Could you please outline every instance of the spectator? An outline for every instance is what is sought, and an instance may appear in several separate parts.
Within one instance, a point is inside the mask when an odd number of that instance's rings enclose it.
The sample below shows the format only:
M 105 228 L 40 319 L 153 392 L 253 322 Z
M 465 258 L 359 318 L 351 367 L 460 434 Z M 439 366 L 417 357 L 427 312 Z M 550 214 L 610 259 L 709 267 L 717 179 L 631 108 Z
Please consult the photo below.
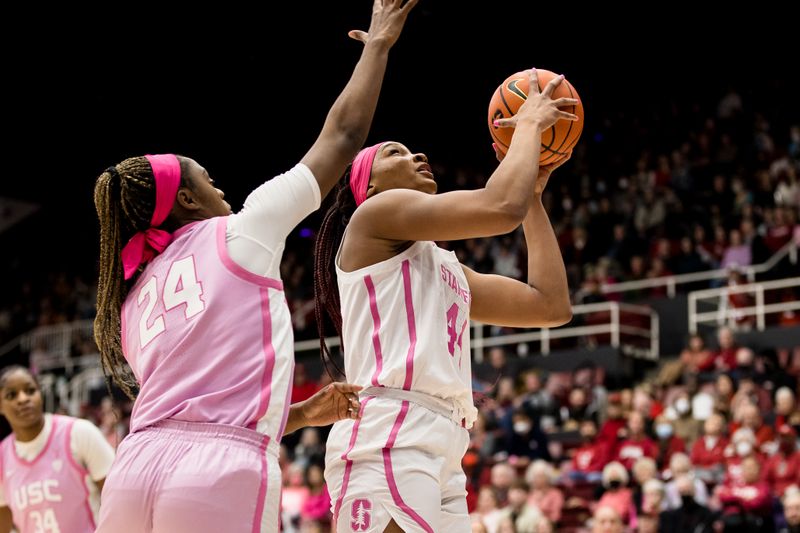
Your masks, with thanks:
M 528 503 L 535 508 L 538 508 L 541 512 L 550 522 L 557 523 L 561 520 L 561 515 L 564 504 L 564 496 L 562 492 L 552 484 L 556 481 L 556 474 L 552 466 L 545 461 L 537 460 L 530 465 L 526 472 L 526 480 L 530 486 L 530 494 L 528 498 Z
M 644 487 L 650 480 L 657 480 L 659 475 L 656 463 L 652 458 L 646 457 L 642 457 L 636 461 L 632 469 L 633 481 L 633 501 L 638 515 L 642 508 L 644 497 Z
M 549 418 L 552 420 L 557 411 L 555 400 L 550 392 L 543 387 L 542 379 L 537 371 L 533 370 L 524 371 L 522 378 L 523 388 L 523 395 L 521 399 L 521 406 L 534 418 L 541 421 L 541 425 L 545 425 L 543 418 Z
M 656 459 L 658 466 L 662 469 L 666 468 L 669 463 L 672 456 L 676 453 L 682 453 L 686 451 L 685 440 L 675 434 L 675 429 L 672 422 L 665 415 L 661 415 L 656 419 L 654 427 L 657 439 L 656 442 L 657 450 Z
M 726 483 L 718 488 L 718 497 L 722 506 L 723 520 L 727 528 L 747 528 L 751 531 L 773 531 L 771 514 L 772 508 L 772 502 L 768 485 L 760 480 L 760 463 L 756 457 L 751 456 L 744 459 L 742 463 L 742 483 Z
M 604 441 L 611 452 L 615 452 L 616 448 L 617 442 L 620 437 L 621 431 L 626 427 L 625 411 L 623 405 L 622 393 L 617 392 L 609 394 L 605 420 L 599 432 L 598 439 Z
M 614 507 L 608 506 L 602 506 L 597 508 L 593 516 L 591 533 L 624 533 L 624 526 L 621 516 Z
M 515 470 L 509 463 L 502 462 L 494 465 L 491 469 L 490 481 L 499 505 L 503 507 L 506 503 L 508 491 L 518 477 Z
M 288 485 L 283 487 L 281 494 L 281 503 L 280 507 L 281 515 L 281 521 L 285 531 L 290 532 L 296 531 L 299 527 L 300 523 L 301 512 L 310 496 L 310 491 L 305 482 L 305 476 L 303 466 L 298 463 L 293 463 L 289 466 L 288 473 Z
M 564 431 L 572 431 L 577 430 L 581 422 L 589 417 L 587 412 L 588 410 L 588 400 L 586 391 L 582 388 L 574 388 L 569 392 L 567 405 L 561 408 L 560 419 L 561 417 L 561 426 Z
M 644 456 L 655 458 L 657 454 L 657 447 L 654 441 L 647 437 L 645 433 L 645 420 L 643 415 L 635 411 L 628 416 L 628 436 L 619 445 L 617 450 L 616 459 L 627 469 L 631 468 L 636 460 Z
M 708 502 L 708 491 L 706 485 L 699 479 L 694 476 L 693 466 L 688 456 L 682 453 L 676 453 L 671 460 L 668 475 L 672 480 L 666 484 L 665 491 L 667 506 L 672 509 L 679 508 L 681 504 L 680 494 L 677 483 L 677 479 L 682 476 L 689 476 L 693 483 L 694 487 L 692 492 L 697 503 L 705 506 Z
M 697 503 L 694 492 L 696 486 L 691 476 L 685 474 L 677 477 L 674 482 L 680 501 L 680 505 L 664 512 L 659 515 L 659 533 L 713 533 L 714 514 L 705 506 Z
M 755 458 L 757 461 L 761 459 L 761 454 L 757 452 L 755 435 L 750 428 L 740 428 L 733 433 L 730 444 L 726 453 L 726 468 L 725 483 L 732 485 L 741 484 L 743 481 L 743 476 L 742 465 L 745 459 L 751 457 Z
M 742 403 L 738 413 L 738 422 L 736 421 L 732 424 L 731 431 L 733 434 L 740 428 L 747 428 L 751 430 L 755 436 L 755 441 L 754 445 L 756 449 L 761 452 L 766 451 L 763 447 L 774 440 L 773 428 L 763 423 L 760 410 L 756 405 L 749 403 Z M 743 393 L 740 389 L 739 393 Z
M 603 507 L 611 507 L 622 519 L 624 523 L 630 522 L 634 517 L 635 510 L 632 491 L 628 486 L 629 480 L 628 474 L 624 466 L 620 463 L 615 461 L 607 464 L 603 471 L 603 486 L 606 490 L 595 506 L 599 509 Z
M 298 444 L 294 450 L 294 461 L 305 469 L 313 460 L 324 457 L 325 453 L 324 443 L 321 442 L 318 428 L 312 427 L 307 427 L 302 430 L 300 434 L 300 439 Z
M 295 367 L 294 378 L 291 397 L 291 402 L 294 403 L 306 400 L 315 394 L 320 388 L 318 384 L 308 377 L 305 365 L 301 363 L 297 363 Z
M 523 480 L 516 480 L 509 489 L 508 494 L 508 505 L 501 512 L 501 522 L 506 519 L 510 519 L 512 526 L 509 533 L 528 531 L 535 532 L 538 528 L 539 523 L 543 518 L 543 510 L 541 511 L 535 506 L 530 504 L 528 500 L 528 486 Z M 501 527 L 499 531 L 504 531 Z
M 495 383 L 500 377 L 516 377 L 516 369 L 514 364 L 508 360 L 505 347 L 492 347 L 488 353 L 488 362 L 481 363 L 474 366 L 474 372 L 480 381 L 490 384 Z
M 680 353 L 680 361 L 684 364 L 683 371 L 689 373 L 694 374 L 700 371 L 711 356 L 711 351 L 706 347 L 705 342 L 702 336 L 698 334 L 694 334 L 690 336 L 688 346 Z
M 645 531 L 656 532 L 658 531 L 659 516 L 665 506 L 665 500 L 664 485 L 659 479 L 650 479 L 642 486 L 643 495 L 641 507 L 637 512 L 637 520 L 638 530 L 640 533 Z
M 667 416 L 673 418 L 674 434 L 684 442 L 694 442 L 700 434 L 701 422 L 692 416 L 691 403 L 689 392 L 681 391 L 675 398 L 672 407 L 666 412 Z
M 301 516 L 303 521 L 316 521 L 321 523 L 327 525 L 331 505 L 331 501 L 324 478 L 324 472 L 323 467 L 315 463 L 308 466 L 306 473 L 306 485 L 309 491 L 308 497 L 303 504 L 301 510 Z
M 800 453 L 797 449 L 797 434 L 791 426 L 783 425 L 778 428 L 778 449 L 776 453 L 768 458 L 764 467 L 764 479 L 769 485 L 776 496 L 782 497 L 787 488 L 797 483 L 800 478 Z
M 517 407 L 512 416 L 512 426 L 511 433 L 507 437 L 505 450 L 508 454 L 509 460 L 520 466 L 525 467 L 534 459 L 550 459 L 547 443 L 547 437 L 524 409 Z
M 601 480 L 603 467 L 608 463 L 611 457 L 609 446 L 607 442 L 601 438 L 597 438 L 597 427 L 594 420 L 588 419 L 582 422 L 580 426 L 580 432 L 582 440 L 581 446 L 575 450 L 569 474 L 570 478 L 577 481 L 581 481 L 596 482 Z
M 731 405 L 735 391 L 733 380 L 728 374 L 721 374 L 716 377 L 713 397 L 714 395 L 714 410 L 726 417 L 730 416 L 731 412 Z
M 780 531 L 783 533 L 800 533 L 800 489 L 795 488 L 792 490 L 787 490 L 783 500 L 784 515 L 786 523 L 786 527 Z
M 712 353 L 712 357 L 707 360 L 700 368 L 703 371 L 715 370 L 722 371 L 734 370 L 736 366 L 735 355 L 738 347 L 735 343 L 733 332 L 729 327 L 721 327 L 718 332 L 718 342 L 719 346 L 717 350 Z
M 713 413 L 704 423 L 704 435 L 696 440 L 691 451 L 691 461 L 695 466 L 696 473 L 700 479 L 707 481 L 720 482 L 723 471 L 722 465 L 725 459 L 724 453 L 729 443 L 723 433 L 724 425 L 724 418 L 719 413 Z
M 481 524 L 488 533 L 495 533 L 497 532 L 502 515 L 499 505 L 499 499 L 496 490 L 491 486 L 484 486 L 479 491 L 476 509 L 471 516 L 473 523 L 477 522 Z
M 775 427 L 779 428 L 785 424 L 790 424 L 791 419 L 800 415 L 796 408 L 796 401 L 794 392 L 789 387 L 780 387 L 775 394 L 775 419 L 774 423 Z

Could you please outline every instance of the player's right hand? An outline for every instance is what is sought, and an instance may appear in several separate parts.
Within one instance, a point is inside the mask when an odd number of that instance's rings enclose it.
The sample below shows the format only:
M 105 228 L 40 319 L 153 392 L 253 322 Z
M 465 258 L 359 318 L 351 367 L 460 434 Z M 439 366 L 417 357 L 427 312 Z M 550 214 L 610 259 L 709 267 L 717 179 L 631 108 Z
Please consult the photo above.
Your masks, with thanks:
M 374 0 L 372 18 L 368 32 L 357 30 L 351 30 L 347 36 L 366 44 L 370 42 L 382 43 L 388 48 L 394 45 L 399 36 L 409 13 L 419 0 L 407 0 L 404 5 L 402 0 Z
M 560 107 L 573 106 L 580 104 L 579 99 L 562 97 L 554 100 L 550 97 L 555 90 L 564 80 L 563 74 L 552 79 L 540 93 L 539 84 L 535 68 L 527 71 L 529 75 L 529 90 L 525 101 L 514 116 L 507 118 L 497 119 L 494 124 L 499 127 L 515 127 L 522 123 L 531 123 L 537 125 L 541 132 L 550 127 L 559 119 L 575 121 L 579 120 L 578 116 L 559 109 Z

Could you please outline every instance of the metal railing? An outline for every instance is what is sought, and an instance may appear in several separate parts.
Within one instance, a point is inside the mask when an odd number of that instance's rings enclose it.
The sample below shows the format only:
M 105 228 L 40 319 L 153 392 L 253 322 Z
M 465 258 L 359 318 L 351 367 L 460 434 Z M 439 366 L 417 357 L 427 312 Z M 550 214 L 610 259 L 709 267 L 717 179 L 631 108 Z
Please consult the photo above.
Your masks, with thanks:
M 731 269 L 725 268 L 694 273 L 665 276 L 647 279 L 601 285 L 601 292 L 605 294 L 620 293 L 648 289 L 666 287 L 667 297 L 675 298 L 677 286 L 697 282 L 724 279 L 728 277 Z M 739 268 L 750 282 L 754 282 L 756 275 L 769 271 L 773 268 L 783 259 L 788 256 L 790 262 L 796 265 L 798 258 L 798 243 L 793 240 L 785 245 L 765 262 L 759 265 L 753 265 Z
M 484 336 L 485 325 L 477 322 L 471 322 L 472 333 L 471 345 L 473 361 L 482 362 L 485 348 L 533 342 L 540 343 L 540 352 L 546 356 L 551 352 L 551 341 L 558 339 L 583 339 L 589 337 L 608 336 L 608 344 L 621 350 L 629 355 L 650 360 L 657 360 L 659 356 L 659 319 L 657 313 L 649 307 L 616 302 L 603 302 L 573 306 L 573 318 L 583 316 L 594 316 L 594 320 L 601 319 L 600 323 L 570 327 L 546 328 L 534 331 L 488 337 Z M 68 368 L 56 360 L 51 367 L 39 369 L 46 409 L 52 412 L 57 404 L 67 409 L 70 414 L 79 416 L 81 406 L 88 402 L 91 390 L 105 386 L 98 353 L 70 359 L 70 368 L 77 368 L 79 372 L 68 381 L 49 372 L 58 368 Z M 39 328 L 27 336 L 23 343 L 24 347 L 34 346 L 36 341 L 68 353 L 74 334 L 91 332 L 92 320 L 87 320 L 51 327 Z M 294 346 L 296 354 L 319 350 L 319 339 L 297 341 Z M 628 314 L 648 318 L 649 326 L 625 324 Z M 338 337 L 330 337 L 325 339 L 329 347 L 334 348 L 340 345 Z
M 795 310 L 800 310 L 800 301 L 794 300 L 785 302 L 765 304 L 765 295 L 767 291 L 796 287 L 800 287 L 800 277 L 779 280 L 693 291 L 688 294 L 688 311 L 689 331 L 696 334 L 699 326 L 705 324 L 713 325 L 717 327 L 727 325 L 735 327 L 738 320 L 748 317 L 755 317 L 757 331 L 763 331 L 766 326 L 766 315 Z M 749 294 L 754 295 L 755 305 L 740 307 L 734 307 L 730 305 L 730 296 L 738 294 Z M 700 312 L 697 307 L 702 303 L 716 306 L 714 310 Z
M 548 355 L 551 350 L 551 340 L 557 339 L 582 338 L 606 334 L 610 336 L 610 345 L 621 349 L 626 353 L 633 356 L 656 361 L 659 356 L 659 319 L 657 313 L 649 307 L 616 302 L 602 302 L 598 303 L 573 306 L 573 320 L 577 316 L 608 312 L 609 318 L 607 323 L 551 329 L 546 327 L 536 331 L 489 337 L 484 336 L 484 324 L 472 321 L 471 344 L 473 360 L 479 363 L 483 361 L 484 348 L 532 342 L 540 342 L 540 350 L 543 355 Z M 621 314 L 631 314 L 649 317 L 650 327 L 646 328 L 625 324 Z M 319 350 L 319 339 L 295 342 L 295 352 Z M 329 347 L 338 347 L 340 343 L 338 337 L 330 337 L 325 339 Z M 646 347 L 630 341 L 638 338 Z

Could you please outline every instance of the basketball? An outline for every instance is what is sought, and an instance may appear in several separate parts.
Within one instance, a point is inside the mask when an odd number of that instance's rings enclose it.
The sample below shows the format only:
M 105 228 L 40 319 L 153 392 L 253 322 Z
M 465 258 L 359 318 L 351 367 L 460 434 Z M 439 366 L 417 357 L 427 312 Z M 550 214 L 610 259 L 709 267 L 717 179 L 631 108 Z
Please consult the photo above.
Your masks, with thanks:
M 491 97 L 488 113 L 488 126 L 493 140 L 496 144 L 498 151 L 505 155 L 511 142 L 514 129 L 493 126 L 494 120 L 512 117 L 526 99 L 529 87 L 529 77 L 527 72 L 518 72 L 505 79 Z M 582 102 L 575 106 L 567 106 L 561 109 L 579 116 L 577 121 L 559 119 L 555 124 L 543 132 L 540 153 L 540 165 L 549 165 L 557 162 L 569 154 L 579 139 L 583 129 L 584 117 Z M 563 97 L 581 99 L 576 90 L 568 80 L 564 79 L 551 96 L 554 100 Z M 542 69 L 536 69 L 540 91 L 558 74 Z

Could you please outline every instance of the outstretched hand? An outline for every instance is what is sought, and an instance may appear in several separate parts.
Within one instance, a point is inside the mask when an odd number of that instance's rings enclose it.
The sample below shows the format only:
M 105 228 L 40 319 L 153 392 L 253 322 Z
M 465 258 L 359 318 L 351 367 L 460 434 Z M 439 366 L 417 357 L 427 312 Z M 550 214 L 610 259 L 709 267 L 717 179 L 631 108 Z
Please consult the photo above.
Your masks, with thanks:
M 361 410 L 357 392 L 361 390 L 361 386 L 344 383 L 336 382 L 328 385 L 306 400 L 303 404 L 302 409 L 305 425 L 312 426 L 325 426 L 346 418 L 357 419 Z
M 407 0 L 404 4 L 403 0 L 374 0 L 371 23 L 368 32 L 357 30 L 348 31 L 348 36 L 365 44 L 371 41 L 382 41 L 389 47 L 393 46 L 399 37 L 409 12 L 417 4 L 418 0 Z

